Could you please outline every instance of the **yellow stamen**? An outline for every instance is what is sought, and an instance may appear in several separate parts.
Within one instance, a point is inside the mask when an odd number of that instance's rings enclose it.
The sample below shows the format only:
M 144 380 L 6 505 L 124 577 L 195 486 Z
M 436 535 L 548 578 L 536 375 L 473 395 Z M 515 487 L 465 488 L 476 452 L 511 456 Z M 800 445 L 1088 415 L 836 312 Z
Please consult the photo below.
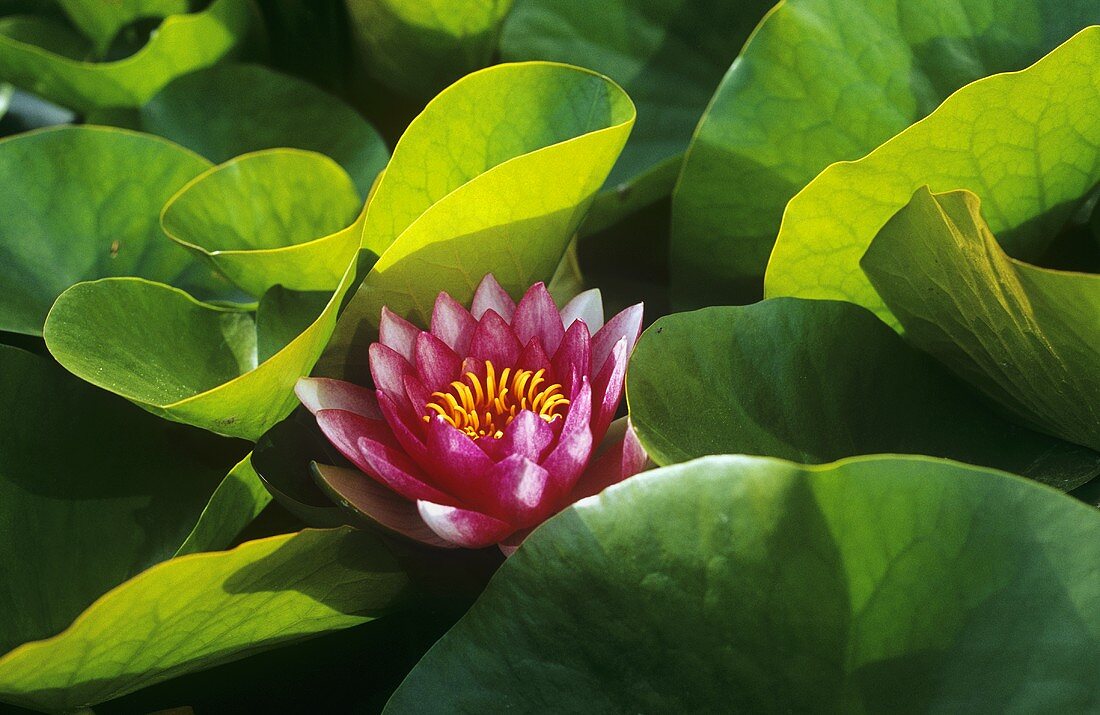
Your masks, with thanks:
M 486 377 L 482 379 L 472 372 L 467 372 L 461 380 L 452 382 L 448 392 L 434 392 L 425 407 L 424 422 L 436 415 L 442 416 L 450 425 L 463 431 L 473 439 L 488 436 L 499 438 L 503 436 L 503 429 L 512 421 L 519 410 L 530 409 L 548 423 L 563 417 L 563 411 L 571 402 L 562 394 L 561 384 L 552 384 L 540 389 L 540 385 L 546 382 L 544 368 L 534 372 L 529 370 L 506 368 L 498 374 L 490 361 L 485 361 Z

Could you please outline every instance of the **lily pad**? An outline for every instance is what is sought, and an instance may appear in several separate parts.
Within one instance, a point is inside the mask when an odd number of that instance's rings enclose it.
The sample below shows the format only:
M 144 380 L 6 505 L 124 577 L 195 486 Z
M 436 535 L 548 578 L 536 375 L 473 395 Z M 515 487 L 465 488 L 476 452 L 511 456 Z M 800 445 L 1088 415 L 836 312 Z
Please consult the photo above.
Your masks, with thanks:
M 70 376 L 47 359 L 0 344 L 0 452 L 0 574 L 0 606 L 6 614 L 0 621 L 0 654 L 25 642 L 55 635 L 104 592 L 155 563 L 168 559 L 187 541 L 197 548 L 224 548 L 255 515 L 256 500 L 211 500 L 228 469 L 241 455 L 244 446 L 191 428 L 167 423 Z M 221 526 L 216 530 L 198 526 L 216 519 Z
M 354 180 L 361 197 L 365 197 L 376 177 L 390 156 L 378 132 L 353 109 L 338 99 L 306 82 L 259 65 L 247 64 L 223 64 L 174 79 L 139 110 L 143 130 L 169 138 L 215 162 L 224 162 L 241 154 L 270 148 L 289 147 L 319 152 L 336 160 Z
M 107 3 L 100 0 L 56 0 L 72 22 L 87 37 L 91 39 L 98 53 L 103 54 L 122 28 L 138 20 L 154 18 L 163 18 L 171 15 L 186 14 L 189 9 L 189 0 L 113 0 Z
M 355 380 L 365 380 L 366 352 L 384 306 L 417 323 L 426 324 L 438 293 L 445 290 L 460 302 L 468 302 L 482 277 L 491 271 L 505 288 L 517 296 L 534 282 L 550 280 L 583 216 L 622 148 L 635 118 L 634 108 L 624 91 L 608 79 L 584 69 L 544 62 L 499 65 L 465 77 L 435 98 L 405 132 L 367 207 L 362 246 L 380 256 L 347 307 L 319 369 L 323 374 Z
M 831 165 L 790 201 L 767 271 L 765 286 L 766 295 L 847 300 L 865 306 L 893 324 L 897 323 L 858 264 L 880 228 L 924 185 L 934 192 L 968 189 L 982 197 L 989 226 L 1009 255 L 1025 260 L 1041 253 L 1100 180 L 1100 74 L 1093 69 L 1100 52 L 1100 26 L 1084 30 L 1026 70 L 989 77 L 960 89 L 924 120 L 907 129 L 859 161 Z
M 51 128 L 0 140 L 0 216 L 0 317 L 0 330 L 39 335 L 45 318 L 56 297 L 75 282 L 111 276 L 137 276 L 177 285 L 209 298 L 227 297 L 232 286 L 164 237 L 158 222 L 159 209 L 182 185 L 211 166 L 207 161 L 185 149 L 160 138 L 117 129 L 85 126 Z
M 853 456 L 880 453 L 915 453 L 947 458 L 1015 472 L 1068 491 L 1100 474 L 1100 453 L 1038 433 L 1008 421 L 927 356 L 906 345 L 904 340 L 864 308 L 841 302 L 775 299 L 744 307 L 717 307 L 663 317 L 643 334 L 632 357 L 626 383 L 633 428 L 652 459 L 659 464 L 681 462 L 709 454 L 738 453 L 784 458 L 804 463 L 822 463 Z
M 427 99 L 460 77 L 490 64 L 496 51 L 500 25 L 512 5 L 512 0 L 346 0 L 355 39 L 365 67 L 380 81 L 399 93 Z
M 1018 417 L 1043 431 L 1100 451 L 1100 275 L 1047 270 L 1007 257 L 983 218 L 978 197 L 966 190 L 935 195 L 923 187 L 878 233 L 860 264 L 904 329 L 907 341 L 932 355 Z
M 168 236 L 206 260 L 231 281 L 250 294 L 259 298 L 274 285 L 297 291 L 333 290 L 348 267 L 349 257 L 358 247 L 361 226 L 355 221 L 363 204 L 350 178 L 336 162 L 321 154 L 291 149 L 275 149 L 248 154 L 226 162 L 195 178 L 165 205 L 160 222 Z
M 774 4 L 773 0 L 730 1 L 724 0 L 604 0 L 594 3 L 586 0 L 517 0 L 502 29 L 501 54 L 507 60 L 548 60 L 580 65 L 605 74 L 625 88 L 639 110 L 635 128 L 584 225 L 586 234 L 604 228 L 624 216 L 669 194 L 679 172 L 681 160 L 701 115 L 730 64 L 757 23 Z
M 104 595 L 87 609 L 65 631 L 49 639 L 25 644 L 0 658 L 0 699 L 31 708 L 61 711 L 93 705 L 155 683 L 319 633 L 341 629 L 371 620 L 403 600 L 409 580 L 377 538 L 364 532 L 338 529 L 305 531 L 245 543 L 231 551 L 195 554 L 172 559 L 150 568 Z
M 1088 712 L 1100 706 L 1095 667 L 1100 658 L 1100 577 L 1100 513 L 1087 505 L 1019 477 L 928 458 L 874 456 L 814 467 L 746 456 L 717 456 L 645 473 L 579 503 L 536 530 L 504 565 L 466 616 L 428 652 L 388 703 L 386 713 L 487 712 L 934 712 Z
M 1100 6 L 1089 0 L 910 0 L 898 3 L 846 2 L 842 0 L 787 0 L 770 13 L 731 68 L 698 126 L 674 195 L 671 253 L 674 288 L 678 302 L 694 305 L 727 302 L 750 286 L 757 292 L 788 201 L 831 163 L 859 158 L 932 111 L 954 91 L 985 76 L 1025 68 L 1084 27 L 1100 22 Z M 1021 91 L 988 106 L 975 99 L 954 101 L 954 119 L 943 118 L 922 133 L 934 151 L 922 155 L 913 143 L 906 158 L 895 157 L 899 174 L 940 168 L 942 156 L 951 158 L 942 175 L 963 168 L 968 146 L 961 137 L 986 132 L 999 149 L 979 157 L 985 167 L 1013 161 L 1012 151 L 1025 151 L 1006 138 L 1030 137 L 1042 128 L 1029 126 L 1047 99 Z M 1016 120 L 1009 106 L 1021 101 L 1030 108 Z M 833 211 L 839 221 L 846 221 L 852 213 L 845 207 Z M 980 127 L 968 127 L 970 115 L 981 111 Z M 1054 95 L 1073 106 L 1060 83 Z
M 299 404 L 292 391 L 298 378 L 309 373 L 333 331 L 340 303 L 351 284 L 356 269 L 351 255 L 346 256 L 349 264 L 339 285 L 310 325 L 270 357 L 260 363 L 255 323 L 251 314 L 200 302 L 179 289 L 135 278 L 116 278 L 77 284 L 61 295 L 50 312 L 44 331 L 47 347 L 62 365 L 87 381 L 120 395 L 165 418 L 198 426 L 220 434 L 255 440 Z
M 44 46 L 26 41 L 26 36 L 0 32 L 0 75 L 17 86 L 31 91 L 49 100 L 82 112 L 117 107 L 139 107 L 175 77 L 212 65 L 227 56 L 244 37 L 250 25 L 252 14 L 247 0 L 214 0 L 206 10 L 197 13 L 174 15 L 166 18 L 144 46 L 133 55 L 117 61 L 90 61 L 55 51 L 56 47 Z M 63 26 L 55 25 L 57 32 L 63 32 Z

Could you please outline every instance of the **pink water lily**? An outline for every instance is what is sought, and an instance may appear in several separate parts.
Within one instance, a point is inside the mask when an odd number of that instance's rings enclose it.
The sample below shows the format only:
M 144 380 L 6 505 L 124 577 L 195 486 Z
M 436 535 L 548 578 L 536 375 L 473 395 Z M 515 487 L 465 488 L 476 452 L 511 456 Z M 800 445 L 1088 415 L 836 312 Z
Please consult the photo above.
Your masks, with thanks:
M 369 359 L 374 389 L 332 379 L 302 378 L 295 391 L 332 444 L 365 475 L 349 470 L 327 470 L 321 477 L 341 498 L 382 525 L 416 539 L 441 546 L 478 548 L 498 543 L 507 553 L 535 526 L 567 506 L 643 469 L 646 456 L 628 425 L 608 433 L 623 393 L 627 360 L 642 328 L 642 304 L 627 308 L 605 324 L 599 290 L 584 291 L 559 311 L 543 283 L 536 283 L 517 304 L 490 274 L 478 286 L 469 310 L 445 293 L 439 293 L 427 332 L 382 308 L 378 342 L 370 346 Z

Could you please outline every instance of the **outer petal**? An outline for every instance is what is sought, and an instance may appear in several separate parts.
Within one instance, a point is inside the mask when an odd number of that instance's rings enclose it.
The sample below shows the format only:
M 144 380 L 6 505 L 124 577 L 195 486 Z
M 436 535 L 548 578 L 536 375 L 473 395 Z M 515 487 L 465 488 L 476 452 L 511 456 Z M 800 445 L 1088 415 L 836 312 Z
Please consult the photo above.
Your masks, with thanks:
M 488 475 L 494 466 L 493 462 L 470 436 L 448 424 L 442 417 L 437 416 L 428 424 L 428 457 L 430 462 L 426 467 L 440 486 L 450 492 L 460 496 L 464 502 L 472 506 L 483 507 L 491 503 L 489 490 L 486 486 Z
M 435 303 L 431 320 L 431 333 L 440 339 L 457 353 L 461 355 L 466 355 L 475 330 L 477 326 L 477 322 L 469 312 L 448 294 L 440 291 Z
M 441 503 L 458 504 L 455 498 L 426 483 L 421 471 L 400 448 L 385 422 L 369 420 L 353 413 L 340 410 L 322 410 L 317 413 L 318 424 L 326 436 L 343 455 L 364 472 L 408 499 L 426 499 Z
M 432 391 L 443 390 L 453 381 L 459 377 L 462 363 L 462 359 L 447 345 L 441 339 L 430 333 L 422 333 L 418 336 L 415 348 L 416 366 L 419 377 L 426 388 Z
M 384 306 L 381 312 L 379 328 L 379 339 L 382 344 L 388 346 L 411 363 L 414 359 L 414 348 L 416 337 L 423 331 L 397 315 Z
M 421 518 L 415 502 L 406 499 L 357 470 L 313 463 L 314 480 L 330 497 L 380 525 L 403 536 L 434 546 L 445 548 L 455 548 L 454 544 L 440 538 Z
M 295 386 L 295 393 L 304 406 L 313 414 L 324 409 L 339 409 L 355 413 L 370 419 L 381 419 L 382 415 L 375 396 L 374 391 L 349 382 L 326 378 L 312 378 L 306 377 L 298 380 Z
M 486 311 L 492 310 L 507 321 L 511 321 L 516 307 L 514 302 L 505 290 L 501 287 L 492 274 L 487 274 L 482 280 L 475 292 L 472 300 L 470 313 L 477 320 L 481 320 Z
M 518 455 L 537 463 L 554 439 L 554 431 L 546 421 L 530 410 L 521 410 L 504 431 L 504 435 L 497 442 L 502 458 L 511 455 Z
M 489 360 L 499 369 L 509 366 L 514 365 L 521 351 L 522 347 L 508 323 L 499 315 L 491 310 L 483 314 L 470 345 L 470 355 L 480 361 Z
M 592 413 L 591 390 L 587 377 L 582 377 L 579 389 L 575 391 L 557 443 L 546 458 L 542 462 L 542 466 L 549 471 L 551 482 L 551 498 L 554 502 L 570 491 L 590 458 L 593 442 L 590 424 Z
M 583 321 L 587 326 L 591 334 L 603 328 L 604 322 L 604 311 L 600 289 L 589 289 L 577 295 L 564 306 L 560 313 L 563 326 L 567 329 L 577 320 Z
M 490 476 L 490 482 L 494 491 L 496 507 L 493 511 L 510 523 L 520 526 L 531 526 L 548 516 L 548 511 L 543 508 L 549 484 L 549 474 L 547 470 L 521 455 L 515 454 L 496 464 Z
M 627 418 L 622 418 L 612 426 L 598 456 L 592 461 L 579 480 L 567 500 L 569 504 L 599 493 L 608 487 L 640 472 L 647 466 L 648 458 Z M 623 435 L 613 434 L 620 431 L 615 427 L 621 423 Z
M 602 328 L 592 336 L 591 346 L 592 352 L 592 370 L 597 372 L 601 370 L 618 341 L 625 337 L 627 341 L 627 355 L 630 353 L 641 332 L 643 313 L 643 304 L 637 304 L 624 310 L 615 316 Z
M 369 348 L 369 357 L 371 373 L 376 388 L 396 398 L 404 395 L 403 379 L 406 375 L 415 374 L 411 363 L 393 349 L 380 343 L 372 343 Z
M 513 526 L 493 517 L 477 512 L 432 502 L 428 500 L 419 500 L 417 504 L 420 515 L 430 528 L 443 539 L 458 546 L 469 548 L 481 548 L 495 544 L 515 530 Z
M 592 426 L 593 438 L 598 442 L 602 439 L 615 414 L 621 400 L 629 356 L 627 338 L 622 338 L 615 346 L 611 355 L 593 382 L 593 409 Z
M 511 321 L 512 328 L 521 344 L 526 345 L 535 337 L 541 342 L 546 352 L 552 354 L 557 350 L 564 333 L 560 314 L 544 283 L 540 282 L 530 287 L 521 300 Z
M 572 376 L 574 372 L 578 375 L 590 375 L 591 367 L 590 342 L 589 327 L 582 321 L 576 321 L 571 324 L 551 361 L 553 370 L 558 380 L 562 381 L 564 389 L 568 394 L 573 392 Z
M 403 402 L 394 399 L 387 393 L 379 391 L 378 396 L 379 406 L 384 418 L 401 449 L 426 470 L 427 450 L 425 437 L 426 427 L 421 418 L 411 412 Z

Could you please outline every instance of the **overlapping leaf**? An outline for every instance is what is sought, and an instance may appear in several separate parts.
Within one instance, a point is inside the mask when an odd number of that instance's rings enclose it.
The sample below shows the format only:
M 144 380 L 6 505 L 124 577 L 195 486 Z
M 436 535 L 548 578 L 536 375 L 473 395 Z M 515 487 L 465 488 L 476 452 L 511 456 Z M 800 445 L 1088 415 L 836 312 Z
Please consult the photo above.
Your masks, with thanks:
M 981 77 L 1026 67 L 1083 27 L 1100 21 L 1100 6 L 1090 0 L 912 0 L 894 3 L 836 0 L 786 0 L 767 17 L 722 82 L 693 139 L 673 201 L 672 263 L 674 287 L 680 302 L 696 305 L 728 301 L 747 285 L 757 291 L 787 202 L 825 167 L 836 161 L 857 159 L 930 112 L 955 90 Z M 1008 84 L 994 84 L 948 103 L 954 107 L 919 135 L 933 140 L 923 157 L 913 143 L 905 157 L 892 156 L 899 174 L 937 168 L 949 152 L 949 162 L 937 176 L 973 180 L 963 162 L 967 136 L 989 131 L 989 146 L 1000 145 L 995 151 L 983 152 L 981 141 L 973 146 L 981 172 L 1015 161 L 1016 153 L 1042 149 L 1042 127 L 1031 124 L 1050 96 L 1066 106 L 1055 116 L 1042 118 L 1042 125 L 1065 124 L 1060 112 L 1089 113 L 1079 103 L 1071 81 L 1062 90 L 1053 67 L 1052 84 L 983 102 Z M 841 223 L 848 220 L 849 208 L 840 201 L 832 213 Z M 979 126 L 969 127 L 971 115 L 982 112 Z M 990 173 L 985 180 L 996 185 L 999 177 Z
M 1096 664 L 1100 658 L 1100 576 L 1100 513 L 1046 487 L 1008 475 L 929 458 L 874 457 L 809 468 L 773 459 L 721 455 L 642 474 L 573 507 L 538 529 L 504 565 L 474 607 L 421 661 L 390 700 L 387 713 L 484 712 L 688 712 L 713 710 L 806 712 L 993 711 L 1087 712 L 1100 706 Z

